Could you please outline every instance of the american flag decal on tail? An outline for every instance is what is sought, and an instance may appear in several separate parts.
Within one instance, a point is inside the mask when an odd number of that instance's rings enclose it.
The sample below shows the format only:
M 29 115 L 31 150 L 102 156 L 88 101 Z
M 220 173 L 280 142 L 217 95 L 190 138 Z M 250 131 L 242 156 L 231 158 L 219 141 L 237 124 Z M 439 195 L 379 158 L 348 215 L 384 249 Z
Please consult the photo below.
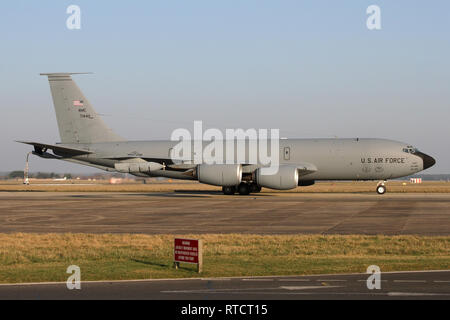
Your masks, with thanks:
M 73 106 L 83 106 L 83 101 L 81 100 L 77 100 L 73 101 Z

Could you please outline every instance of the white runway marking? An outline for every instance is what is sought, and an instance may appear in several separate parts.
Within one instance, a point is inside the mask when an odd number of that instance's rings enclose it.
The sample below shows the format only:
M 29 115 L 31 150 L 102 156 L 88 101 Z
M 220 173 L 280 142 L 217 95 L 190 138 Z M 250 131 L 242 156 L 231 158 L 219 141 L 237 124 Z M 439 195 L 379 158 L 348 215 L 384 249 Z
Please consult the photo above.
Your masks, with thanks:
M 238 288 L 234 288 L 214 289 L 206 289 L 186 290 L 169 290 L 159 291 L 162 293 L 225 293 L 239 291 L 264 290 L 271 290 L 276 289 L 278 288 L 271 287 L 269 288 L 241 288 L 243 289 Z
M 280 292 L 261 292 L 251 291 L 241 292 L 233 291 L 231 292 L 227 292 L 227 294 L 234 295 L 269 295 L 273 296 L 280 295 L 295 295 L 310 296 L 314 295 L 319 296 L 325 295 L 332 296 L 386 296 L 399 297 L 408 295 L 415 296 L 436 296 L 440 297 L 444 296 L 446 297 L 450 297 L 450 294 L 442 293 L 414 293 L 410 294 L 408 293 L 394 292 L 390 293 L 366 292 L 328 292 L 324 293 L 314 292 L 300 292 L 302 291 L 294 292 L 290 291 Z M 223 294 L 224 292 L 217 291 L 217 292 L 212 291 L 208 294 Z M 196 293 L 202 293 L 200 292 L 193 292 Z
M 278 290 L 280 289 L 292 291 L 299 290 L 320 289 L 325 288 L 336 288 L 341 286 L 280 286 L 282 287 L 277 287 L 255 288 L 240 288 L 218 289 L 208 289 L 186 290 L 171 290 L 161 291 L 161 293 L 237 293 L 241 292 L 244 293 L 248 293 L 248 291 L 252 291 L 258 294 L 262 294 L 266 292 L 264 291 L 271 290 Z
M 291 290 L 304 290 L 313 289 L 330 288 L 337 288 L 342 286 L 281 286 L 283 287 L 279 287 L 280 289 Z
M 262 279 L 254 278 L 256 279 L 250 278 L 245 278 L 247 279 L 242 279 L 242 281 L 248 281 L 261 282 L 259 281 L 263 282 L 266 282 L 275 281 L 275 279 Z
M 450 294 L 440 293 L 422 293 L 404 292 L 388 292 L 387 295 L 390 296 L 428 296 L 447 296 Z

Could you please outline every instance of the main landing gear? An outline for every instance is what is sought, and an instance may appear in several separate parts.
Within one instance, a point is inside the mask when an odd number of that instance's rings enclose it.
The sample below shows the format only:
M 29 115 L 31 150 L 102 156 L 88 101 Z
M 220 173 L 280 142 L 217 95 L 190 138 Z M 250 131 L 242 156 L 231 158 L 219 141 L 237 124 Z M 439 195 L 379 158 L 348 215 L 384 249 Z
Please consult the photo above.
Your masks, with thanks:
M 376 191 L 378 194 L 382 195 L 382 194 L 386 193 L 386 187 L 385 185 L 386 181 L 380 181 L 377 186 Z
M 259 186 L 255 183 L 247 183 L 243 182 L 236 186 L 226 186 L 222 187 L 222 190 L 225 195 L 232 195 L 236 193 L 237 192 L 241 195 L 247 195 L 251 193 L 256 193 L 261 191 L 261 187 Z
M 225 195 L 233 195 L 236 191 L 236 187 L 234 186 L 226 186 L 222 187 L 222 190 Z

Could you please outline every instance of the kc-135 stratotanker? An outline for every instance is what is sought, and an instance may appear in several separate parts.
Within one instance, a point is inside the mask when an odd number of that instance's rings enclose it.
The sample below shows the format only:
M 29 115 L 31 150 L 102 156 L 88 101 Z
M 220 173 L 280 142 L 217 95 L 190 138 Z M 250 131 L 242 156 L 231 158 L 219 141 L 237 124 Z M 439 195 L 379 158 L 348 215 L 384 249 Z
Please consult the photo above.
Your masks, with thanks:
M 52 144 L 24 141 L 18 141 L 35 146 L 33 154 L 46 159 L 56 159 L 89 166 L 108 171 L 128 173 L 140 177 L 165 177 L 174 179 L 197 180 L 202 183 L 221 186 L 225 194 L 247 194 L 260 191 L 262 187 L 280 190 L 286 190 L 314 184 L 317 180 L 379 180 L 375 191 L 380 194 L 386 193 L 385 181 L 411 175 L 435 165 L 435 159 L 409 144 L 385 139 L 363 138 L 341 139 L 279 139 L 278 169 L 275 174 L 264 174 L 264 168 L 268 165 L 257 158 L 257 162 L 238 161 L 222 163 L 196 163 L 193 155 L 175 162 L 172 153 L 179 141 L 127 141 L 112 131 L 103 121 L 72 79 L 73 73 L 43 73 L 48 77 L 61 139 L 60 143 Z M 245 146 L 247 156 L 250 143 L 246 141 Z M 225 158 L 225 147 L 222 153 Z M 202 141 L 203 146 L 208 142 Z

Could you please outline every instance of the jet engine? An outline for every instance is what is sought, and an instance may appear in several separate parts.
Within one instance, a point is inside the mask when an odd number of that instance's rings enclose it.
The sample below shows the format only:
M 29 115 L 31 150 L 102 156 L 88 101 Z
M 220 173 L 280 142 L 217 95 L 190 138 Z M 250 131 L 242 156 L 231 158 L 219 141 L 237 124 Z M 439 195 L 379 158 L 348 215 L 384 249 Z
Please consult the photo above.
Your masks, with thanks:
M 279 190 L 286 190 L 295 188 L 298 186 L 299 178 L 298 170 L 296 166 L 281 165 L 277 173 L 272 175 L 266 175 L 261 173 L 261 168 L 256 170 L 256 182 L 259 186 Z
M 197 166 L 196 171 L 197 177 L 199 182 L 212 185 L 221 186 L 235 186 L 240 184 L 242 179 L 242 165 L 238 164 L 202 164 Z

